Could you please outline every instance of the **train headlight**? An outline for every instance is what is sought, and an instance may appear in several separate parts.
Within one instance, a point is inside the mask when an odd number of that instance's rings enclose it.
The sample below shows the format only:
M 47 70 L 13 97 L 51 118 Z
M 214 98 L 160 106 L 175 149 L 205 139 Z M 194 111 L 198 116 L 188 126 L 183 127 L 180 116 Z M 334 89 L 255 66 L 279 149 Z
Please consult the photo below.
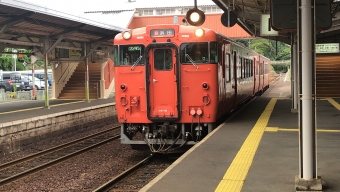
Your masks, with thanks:
M 123 33 L 123 37 L 126 41 L 127 40 L 131 38 L 131 31 L 124 31 Z
M 204 30 L 201 28 L 197 28 L 195 31 L 195 35 L 198 37 L 202 37 L 204 34 Z
M 205 20 L 205 16 L 204 12 L 196 8 L 195 8 L 188 10 L 186 15 L 187 21 L 190 25 L 197 26 L 199 26 L 203 24 Z

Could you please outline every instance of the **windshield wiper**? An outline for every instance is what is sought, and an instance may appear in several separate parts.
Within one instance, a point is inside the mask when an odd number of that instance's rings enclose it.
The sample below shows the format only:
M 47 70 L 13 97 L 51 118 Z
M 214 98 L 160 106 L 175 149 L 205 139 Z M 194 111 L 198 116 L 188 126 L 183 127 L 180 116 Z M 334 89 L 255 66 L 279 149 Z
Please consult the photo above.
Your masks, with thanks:
M 187 54 L 184 55 L 189 59 L 189 61 L 196 67 L 194 68 L 198 69 L 198 67 L 194 62 L 191 57 Z
M 132 71 L 134 68 L 139 62 L 143 56 L 140 56 L 132 66 L 131 69 Z

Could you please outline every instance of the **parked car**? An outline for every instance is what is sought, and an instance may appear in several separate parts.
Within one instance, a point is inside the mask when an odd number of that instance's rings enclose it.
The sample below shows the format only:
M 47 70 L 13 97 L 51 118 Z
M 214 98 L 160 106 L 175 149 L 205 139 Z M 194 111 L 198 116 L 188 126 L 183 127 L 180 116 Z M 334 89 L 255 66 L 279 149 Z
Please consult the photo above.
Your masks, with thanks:
M 34 75 L 35 77 L 41 79 L 39 80 L 45 81 L 45 72 L 40 70 L 39 70 L 35 72 Z M 52 73 L 50 72 L 47 73 L 48 79 L 48 81 L 47 81 L 50 87 L 51 85 L 52 87 Z M 22 71 L 22 73 L 21 71 L 22 75 L 27 76 L 32 76 L 32 71 Z
M 21 79 L 21 75 L 20 72 L 16 72 L 10 71 L 11 72 L 5 71 L 4 71 L 2 75 L 2 79 L 0 79 L 0 89 L 2 89 L 6 91 L 14 91 L 14 87 L 16 87 L 16 90 L 19 91 L 23 90 L 24 86 L 22 83 Z
M 44 89 L 45 89 L 45 82 L 41 80 L 38 78 L 34 77 L 34 81 L 35 87 L 37 90 Z M 33 80 L 32 76 L 28 75 L 30 76 L 24 76 L 27 77 L 33 84 Z M 47 86 L 48 88 L 48 85 Z
M 21 76 L 22 84 L 24 85 L 23 90 L 28 91 L 33 89 L 33 84 L 31 80 L 27 77 L 23 76 Z

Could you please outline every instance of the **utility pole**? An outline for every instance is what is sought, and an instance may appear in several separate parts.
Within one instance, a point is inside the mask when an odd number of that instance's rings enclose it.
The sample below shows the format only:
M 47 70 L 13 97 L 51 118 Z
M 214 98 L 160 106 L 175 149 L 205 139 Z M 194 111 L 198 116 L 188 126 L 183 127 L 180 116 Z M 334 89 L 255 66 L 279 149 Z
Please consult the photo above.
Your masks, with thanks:
M 14 58 L 14 71 L 16 71 L 16 64 L 17 54 L 16 54 L 17 52 L 18 51 L 14 49 L 12 52 L 15 53 L 11 56 Z

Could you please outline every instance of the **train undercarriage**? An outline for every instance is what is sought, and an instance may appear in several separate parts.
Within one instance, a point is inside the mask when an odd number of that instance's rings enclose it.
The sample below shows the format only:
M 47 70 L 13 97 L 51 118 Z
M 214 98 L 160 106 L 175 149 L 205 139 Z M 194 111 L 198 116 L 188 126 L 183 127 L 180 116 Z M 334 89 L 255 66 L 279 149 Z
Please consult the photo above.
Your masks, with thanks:
M 154 153 L 168 153 L 176 150 L 182 148 L 190 147 L 194 145 L 200 141 L 215 128 L 213 123 L 182 123 L 160 122 L 156 123 L 145 124 L 131 123 L 125 123 L 121 124 L 121 144 L 129 144 L 135 149 L 143 150 L 144 149 L 148 149 Z

